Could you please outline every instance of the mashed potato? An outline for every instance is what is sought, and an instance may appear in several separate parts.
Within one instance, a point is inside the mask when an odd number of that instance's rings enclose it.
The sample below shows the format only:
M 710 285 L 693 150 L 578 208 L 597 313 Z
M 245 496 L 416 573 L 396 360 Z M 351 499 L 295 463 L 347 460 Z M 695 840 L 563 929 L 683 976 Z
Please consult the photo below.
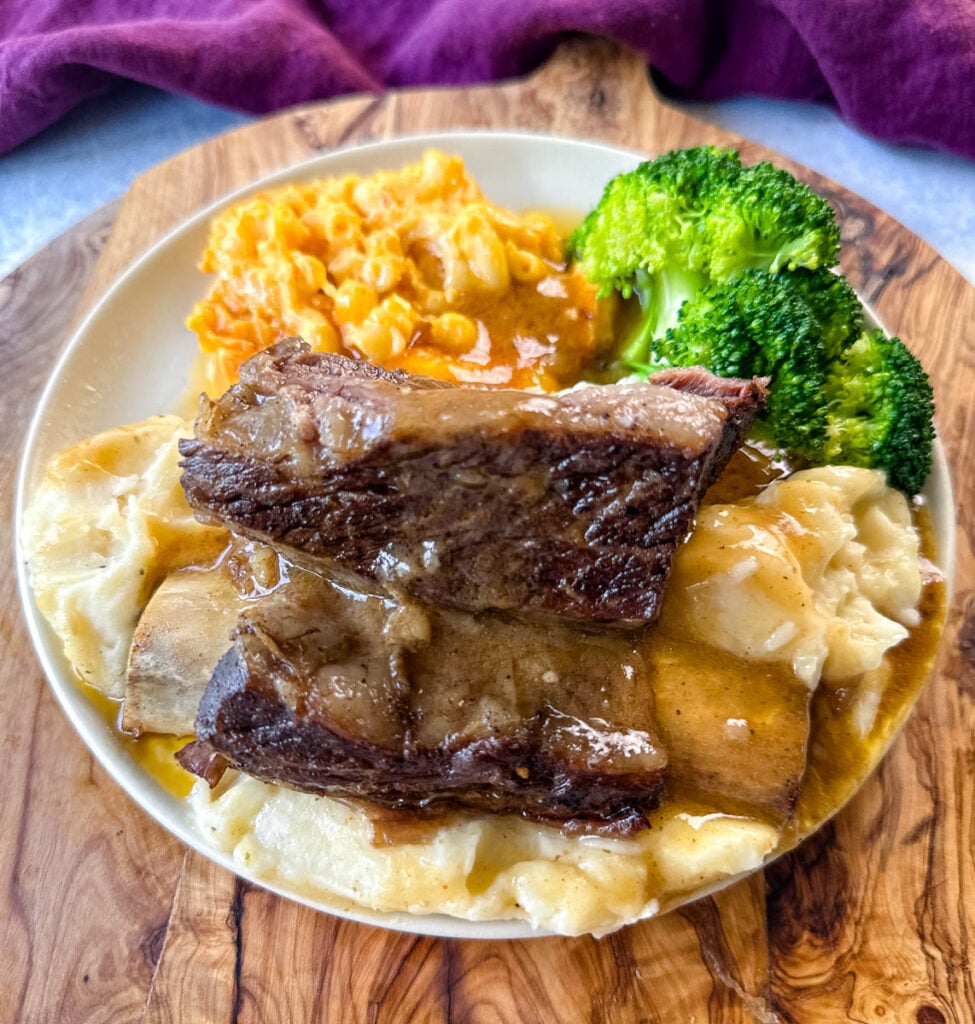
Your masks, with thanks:
M 369 815 L 340 801 L 298 793 L 230 772 L 216 790 L 197 782 L 189 799 L 199 830 L 215 847 L 230 853 L 242 872 L 334 907 L 350 903 L 376 910 L 447 914 L 475 920 L 522 918 L 537 928 L 568 934 L 601 934 L 650 915 L 682 893 L 699 891 L 758 867 L 780 845 L 780 829 L 759 820 L 666 802 L 653 816 L 652 827 L 630 840 L 571 835 L 516 818 L 466 814 L 430 828 L 419 841 L 378 844 Z M 691 642 L 706 643 L 749 658 L 786 660 L 803 684 L 814 688 L 823 673 L 836 679 L 858 676 L 865 684 L 863 716 L 879 702 L 883 653 L 914 625 L 920 584 L 916 537 L 905 500 L 874 471 L 836 467 L 806 471 L 769 486 L 756 498 L 702 508 L 696 530 L 676 557 L 661 626 L 680 620 Z M 53 459 L 24 522 L 24 546 L 38 605 L 65 644 L 65 653 L 85 679 L 114 698 L 123 696 L 125 664 L 134 626 L 151 592 L 165 574 L 182 565 L 210 562 L 226 544 L 226 532 L 196 523 L 179 487 L 176 442 L 188 426 L 176 417 L 158 417 L 141 424 L 111 430 L 72 447 Z
M 22 543 L 37 606 L 64 644 L 65 655 L 85 681 L 114 699 L 124 697 L 125 673 L 132 638 L 140 613 L 163 576 L 178 567 L 209 562 L 227 545 L 228 531 L 199 524 L 186 503 L 179 481 L 177 441 L 193 432 L 185 421 L 175 416 L 159 416 L 141 423 L 112 429 L 67 448 L 51 461 L 23 519 Z
M 917 625 L 921 586 L 917 538 L 905 497 L 887 486 L 882 471 L 832 466 L 798 472 L 785 480 L 773 482 L 756 497 L 733 505 L 709 505 L 700 509 L 694 531 L 675 559 L 661 622 L 678 621 L 701 641 L 751 660 L 789 662 L 798 677 L 813 688 L 822 676 L 834 683 L 880 667 L 885 651 L 908 636 L 907 627 Z
M 535 927 L 569 935 L 605 933 L 658 912 L 661 897 L 702 888 L 757 868 L 775 847 L 780 834 L 771 825 L 725 814 L 694 815 L 671 809 L 656 813 L 650 829 L 629 840 L 566 836 L 557 829 L 534 825 L 517 818 L 467 814 L 449 825 L 433 828 L 423 841 L 374 846 L 373 826 L 366 814 L 339 801 L 271 786 L 244 775 L 227 774 L 230 781 L 212 792 L 204 782 L 196 784 L 190 798 L 201 832 L 232 857 L 241 871 L 330 906 L 342 899 L 370 909 L 447 914 L 473 920 L 522 918 Z

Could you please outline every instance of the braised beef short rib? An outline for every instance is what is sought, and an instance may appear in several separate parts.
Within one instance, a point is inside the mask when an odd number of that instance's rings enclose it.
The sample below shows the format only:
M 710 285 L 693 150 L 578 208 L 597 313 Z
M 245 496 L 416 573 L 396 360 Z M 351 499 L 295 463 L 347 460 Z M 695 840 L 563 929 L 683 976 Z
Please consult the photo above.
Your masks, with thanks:
M 471 389 L 386 371 L 336 355 L 313 353 L 301 340 L 289 339 L 255 356 L 242 367 L 240 382 L 216 401 L 203 400 L 194 438 L 181 441 L 184 492 L 199 517 L 280 548 L 305 565 L 354 573 L 381 588 L 394 588 L 434 605 L 470 611 L 503 610 L 588 622 L 644 624 L 656 618 L 675 548 L 688 531 L 701 496 L 743 438 L 765 399 L 765 381 L 725 381 L 701 370 L 681 371 L 654 382 L 589 387 L 547 396 L 509 390 Z
M 651 681 L 634 636 L 620 630 L 588 629 L 557 622 L 542 626 L 489 611 L 475 615 L 351 592 L 317 575 L 292 568 L 289 580 L 241 614 L 233 645 L 215 670 L 198 709 L 196 742 L 178 755 L 185 766 L 213 782 L 228 764 L 256 777 L 302 790 L 423 813 L 461 807 L 625 834 L 646 826 L 644 814 L 659 803 L 667 757 L 656 735 Z

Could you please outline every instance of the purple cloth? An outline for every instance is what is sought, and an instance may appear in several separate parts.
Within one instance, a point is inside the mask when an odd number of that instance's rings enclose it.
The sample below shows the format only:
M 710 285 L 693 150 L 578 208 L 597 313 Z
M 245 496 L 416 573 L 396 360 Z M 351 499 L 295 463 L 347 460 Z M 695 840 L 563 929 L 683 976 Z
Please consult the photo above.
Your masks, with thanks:
M 539 63 L 566 32 L 577 31 L 609 37 L 641 50 L 672 96 L 707 99 L 749 94 L 828 101 L 855 127 L 890 142 L 917 143 L 975 157 L 975 4 L 970 0 L 344 0 L 0 0 L 0 152 L 9 149 L 57 119 L 82 99 L 107 90 L 119 78 L 132 79 L 257 114 L 308 100 L 403 85 L 481 82 L 525 73 Z

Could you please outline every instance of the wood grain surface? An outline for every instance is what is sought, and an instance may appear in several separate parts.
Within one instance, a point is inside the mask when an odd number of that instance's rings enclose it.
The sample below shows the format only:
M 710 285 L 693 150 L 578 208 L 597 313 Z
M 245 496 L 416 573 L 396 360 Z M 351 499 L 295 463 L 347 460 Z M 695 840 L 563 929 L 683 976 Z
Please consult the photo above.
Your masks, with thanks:
M 967 1024 L 975 1019 L 975 783 L 975 402 L 975 291 L 927 246 L 883 213 L 836 185 L 662 104 L 651 90 L 640 58 L 591 39 L 566 43 L 542 70 L 523 82 L 465 90 L 409 91 L 303 107 L 208 141 L 141 176 L 120 205 L 101 210 L 0 282 L 0 350 L 7 429 L 0 450 L 4 512 L 0 528 L 0 726 L 6 767 L 0 811 L 0 1021 L 102 1024 L 106 1022 L 571 1022 L 892 1022 Z M 797 851 L 722 894 L 600 940 L 550 938 L 511 942 L 442 940 L 387 932 L 310 911 L 236 879 L 178 843 L 144 815 L 96 764 L 64 718 L 40 675 L 19 610 L 12 565 L 11 510 L 16 464 L 30 412 L 70 325 L 138 254 L 173 225 L 215 197 L 262 174 L 332 147 L 406 132 L 469 127 L 519 128 L 609 140 L 652 152 L 710 141 L 740 145 L 747 160 L 773 157 L 829 196 L 844 222 L 844 269 L 888 326 L 921 355 L 936 387 L 939 429 L 951 464 L 959 512 L 957 580 L 939 665 L 907 727 L 877 772 L 844 811 Z

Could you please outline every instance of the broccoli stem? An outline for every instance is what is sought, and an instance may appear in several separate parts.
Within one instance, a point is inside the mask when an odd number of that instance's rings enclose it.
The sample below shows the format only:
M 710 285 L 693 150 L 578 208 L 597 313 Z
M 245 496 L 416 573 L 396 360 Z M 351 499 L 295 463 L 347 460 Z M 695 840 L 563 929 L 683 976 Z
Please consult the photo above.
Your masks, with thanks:
M 642 268 L 637 270 L 634 275 L 633 288 L 641 309 L 641 317 L 635 329 L 625 341 L 620 350 L 619 362 L 628 366 L 651 363 L 651 347 L 653 340 L 662 336 L 676 324 L 680 308 L 686 300 L 701 290 L 706 280 L 704 275 L 681 267 L 673 266 L 653 274 Z

